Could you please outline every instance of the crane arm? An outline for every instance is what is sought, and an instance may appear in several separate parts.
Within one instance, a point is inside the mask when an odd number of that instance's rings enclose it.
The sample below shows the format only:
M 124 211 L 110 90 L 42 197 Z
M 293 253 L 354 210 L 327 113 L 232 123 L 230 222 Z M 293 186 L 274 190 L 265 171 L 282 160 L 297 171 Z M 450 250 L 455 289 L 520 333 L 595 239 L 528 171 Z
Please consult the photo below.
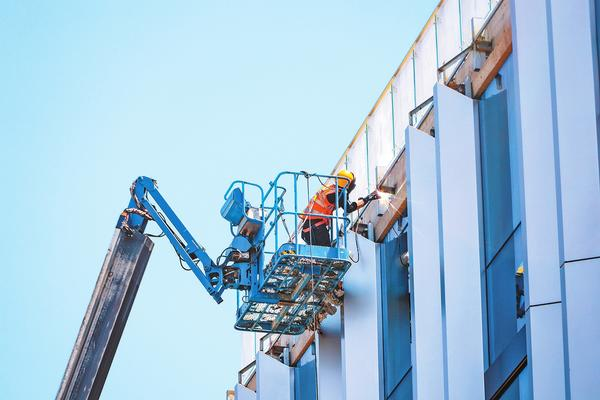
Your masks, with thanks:
M 225 289 L 222 280 L 222 269 L 209 256 L 203 246 L 198 243 L 172 209 L 157 188 L 156 181 L 150 178 L 142 176 L 135 180 L 130 189 L 131 199 L 128 208 L 123 211 L 117 223 L 117 227 L 128 232 L 138 232 L 143 233 L 149 220 L 154 220 L 174 248 L 180 260 L 186 264 L 217 303 L 222 303 L 222 294 Z M 155 205 L 150 202 L 150 198 L 154 201 Z M 202 263 L 202 269 L 197 265 Z

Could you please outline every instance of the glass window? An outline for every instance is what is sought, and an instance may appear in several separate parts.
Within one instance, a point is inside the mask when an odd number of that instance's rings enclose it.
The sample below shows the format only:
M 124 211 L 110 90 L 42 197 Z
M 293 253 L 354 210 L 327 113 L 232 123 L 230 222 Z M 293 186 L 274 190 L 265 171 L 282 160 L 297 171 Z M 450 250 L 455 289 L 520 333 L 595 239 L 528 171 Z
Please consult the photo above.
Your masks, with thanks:
M 596 54 L 597 58 L 596 71 L 597 76 L 596 77 L 596 82 L 597 90 L 600 83 L 600 0 L 595 0 L 595 14 L 596 36 Z M 600 107 L 597 107 L 598 118 L 600 121 Z M 600 98 L 596 101 L 600 103 Z M 600 93 L 597 93 L 597 96 L 600 96 Z
M 500 400 L 528 400 L 531 398 L 530 393 L 531 393 L 530 382 L 530 370 L 527 364 L 511 384 L 497 399 Z
M 491 365 L 511 341 L 513 337 L 524 324 L 523 240 L 520 225 L 521 218 L 520 203 L 520 185 L 518 147 L 518 141 L 516 137 L 516 122 L 514 118 L 514 83 L 512 59 L 508 58 L 495 80 L 486 91 L 479 103 L 479 123 L 481 167 L 481 184 L 483 208 L 483 224 L 485 263 L 485 281 L 487 309 L 488 349 L 488 365 Z
M 595 3 L 595 13 L 596 35 L 597 55 L 598 59 L 598 69 L 600 73 L 600 0 L 596 0 Z
M 296 400 L 313 400 L 317 398 L 316 387 L 316 373 L 317 375 L 316 367 L 314 342 L 311 346 L 311 350 L 306 352 L 302 357 L 294 369 L 294 391 Z
M 412 391 L 412 367 L 406 374 L 401 381 L 396 387 L 393 392 L 388 395 L 390 396 L 385 398 L 388 400 L 413 400 Z
M 510 343 L 513 336 L 520 330 L 524 323 L 524 307 L 522 270 L 523 260 L 523 251 L 521 247 L 521 231 L 519 227 L 486 269 L 487 297 L 489 355 L 490 365 Z
M 513 210 L 510 148 L 507 106 L 507 91 L 503 90 L 497 94 L 480 101 L 480 135 L 482 186 L 482 190 L 484 217 L 484 231 L 486 264 L 491 260 L 511 233 L 518 222 L 514 219 Z
M 410 311 L 410 298 L 408 286 L 408 269 L 400 263 L 401 256 L 407 249 L 407 237 L 406 233 L 396 236 L 396 231 L 392 230 L 388 236 L 388 240 L 382 244 L 380 255 L 383 326 L 383 354 L 385 399 L 396 399 L 399 386 L 404 386 L 404 379 L 411 367 L 411 352 Z M 404 389 L 411 391 L 411 384 Z

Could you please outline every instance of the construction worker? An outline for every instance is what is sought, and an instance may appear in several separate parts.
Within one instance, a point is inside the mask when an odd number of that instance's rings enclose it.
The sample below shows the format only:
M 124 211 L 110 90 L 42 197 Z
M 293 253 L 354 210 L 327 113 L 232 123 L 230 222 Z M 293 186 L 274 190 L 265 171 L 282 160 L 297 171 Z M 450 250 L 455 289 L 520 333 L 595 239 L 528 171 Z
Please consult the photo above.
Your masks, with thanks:
M 324 186 L 315 194 L 304 211 L 304 213 L 320 214 L 329 216 L 333 215 L 336 209 L 340 208 L 344 208 L 344 201 L 355 187 L 356 183 L 355 176 L 352 172 L 345 170 L 340 170 L 337 175 L 337 187 L 335 181 Z M 330 228 L 332 218 L 328 218 L 316 215 L 302 215 L 301 217 L 304 221 L 302 225 L 301 237 L 307 244 L 314 245 L 332 247 Z M 362 208 L 371 201 L 379 198 L 378 194 L 375 192 L 363 198 L 359 198 L 356 202 L 350 202 L 346 201 L 345 207 L 347 214 Z M 346 196 L 344 196 L 343 189 L 346 189 Z M 338 203 L 336 206 L 336 197 Z

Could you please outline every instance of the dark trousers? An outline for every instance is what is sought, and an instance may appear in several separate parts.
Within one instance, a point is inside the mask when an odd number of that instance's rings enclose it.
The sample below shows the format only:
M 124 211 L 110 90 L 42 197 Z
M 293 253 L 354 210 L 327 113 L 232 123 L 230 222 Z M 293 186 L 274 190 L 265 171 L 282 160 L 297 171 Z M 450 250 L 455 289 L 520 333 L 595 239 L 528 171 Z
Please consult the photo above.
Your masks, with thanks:
M 332 245 L 330 237 L 330 232 L 328 228 L 327 224 L 321 222 L 317 220 L 306 220 L 302 226 L 302 230 L 301 237 L 307 244 L 320 246 L 331 247 Z M 322 224 L 317 225 L 319 222 Z

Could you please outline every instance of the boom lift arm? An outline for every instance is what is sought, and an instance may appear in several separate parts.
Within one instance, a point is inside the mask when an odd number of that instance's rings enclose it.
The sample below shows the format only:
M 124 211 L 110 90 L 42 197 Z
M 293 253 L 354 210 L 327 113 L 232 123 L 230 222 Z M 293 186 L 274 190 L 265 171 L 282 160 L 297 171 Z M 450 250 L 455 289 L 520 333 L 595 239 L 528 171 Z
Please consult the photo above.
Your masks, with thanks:
M 133 182 L 130 189 L 131 199 L 128 208 L 123 211 L 117 223 L 117 227 L 131 233 L 135 231 L 144 233 L 148 220 L 155 221 L 174 248 L 180 260 L 186 263 L 189 268 L 195 275 L 207 291 L 218 304 L 223 301 L 221 295 L 226 288 L 222 278 L 222 268 L 215 263 L 206 252 L 205 248 L 198 243 L 172 209 L 158 190 L 156 181 L 147 177 L 140 177 Z M 150 202 L 150 198 L 154 199 L 155 205 Z M 203 264 L 201 269 L 198 263 Z

